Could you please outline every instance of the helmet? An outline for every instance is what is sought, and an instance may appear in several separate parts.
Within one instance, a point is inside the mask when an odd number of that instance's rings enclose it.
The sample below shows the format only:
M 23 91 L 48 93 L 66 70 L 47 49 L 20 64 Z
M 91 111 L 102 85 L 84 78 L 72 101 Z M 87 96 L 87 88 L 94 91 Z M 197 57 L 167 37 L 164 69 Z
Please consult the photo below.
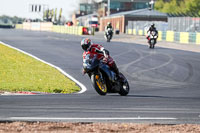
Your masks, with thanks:
M 90 48 L 90 46 L 92 43 L 90 39 L 88 38 L 86 38 L 81 41 L 81 45 L 83 50 L 86 51 Z
M 108 22 L 107 25 L 111 25 L 111 22 Z
M 155 26 L 154 22 L 151 26 L 151 27 L 155 27 Z

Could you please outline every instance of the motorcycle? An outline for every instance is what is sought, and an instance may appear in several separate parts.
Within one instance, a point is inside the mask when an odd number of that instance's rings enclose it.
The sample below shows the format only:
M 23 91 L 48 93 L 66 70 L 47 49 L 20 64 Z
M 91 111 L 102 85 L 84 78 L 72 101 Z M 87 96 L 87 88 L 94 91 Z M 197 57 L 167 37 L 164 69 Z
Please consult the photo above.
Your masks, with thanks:
M 150 32 L 148 36 L 147 34 L 147 39 L 150 41 L 148 41 L 150 46 L 148 47 L 150 48 L 154 48 L 156 43 L 156 41 L 158 37 L 158 33 L 156 31 L 152 31 L 151 34 Z
M 113 33 L 112 28 L 108 28 L 106 32 L 105 39 L 108 41 L 106 42 L 110 42 L 111 38 L 112 40 Z
M 90 78 L 92 82 L 93 86 L 98 94 L 101 95 L 105 95 L 108 93 L 118 93 L 122 96 L 126 96 L 129 92 L 129 84 L 127 80 L 123 74 L 121 73 L 119 74 L 120 78 L 121 79 L 117 78 L 117 77 L 114 71 L 110 70 L 109 66 L 102 61 L 103 60 L 98 60 L 96 56 L 95 55 L 92 59 L 90 54 L 87 54 L 83 62 L 83 68 Z

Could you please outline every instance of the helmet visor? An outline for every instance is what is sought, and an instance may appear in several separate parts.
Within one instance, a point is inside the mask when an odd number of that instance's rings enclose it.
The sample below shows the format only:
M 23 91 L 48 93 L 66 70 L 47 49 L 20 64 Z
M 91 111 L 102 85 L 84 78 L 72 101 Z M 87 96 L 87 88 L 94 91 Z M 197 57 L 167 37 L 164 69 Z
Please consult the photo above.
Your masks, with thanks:
M 82 49 L 85 51 L 87 51 L 87 50 L 89 47 L 89 45 L 82 45 Z

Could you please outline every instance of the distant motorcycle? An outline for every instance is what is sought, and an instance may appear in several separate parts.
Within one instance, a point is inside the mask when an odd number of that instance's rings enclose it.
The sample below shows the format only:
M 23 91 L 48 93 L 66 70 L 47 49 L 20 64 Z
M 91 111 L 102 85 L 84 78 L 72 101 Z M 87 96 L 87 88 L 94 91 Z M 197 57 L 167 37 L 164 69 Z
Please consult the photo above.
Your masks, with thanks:
M 149 48 L 154 48 L 157 41 L 158 35 L 159 34 L 155 31 L 150 31 L 152 32 L 148 34 L 147 37 L 149 45 Z
M 107 42 L 110 42 L 111 38 L 112 40 L 113 32 L 111 28 L 108 28 L 106 32 L 105 39 L 106 37 Z
M 90 78 L 92 82 L 93 86 L 98 94 L 101 95 L 105 95 L 108 93 L 118 93 L 122 96 L 126 96 L 129 92 L 129 84 L 127 80 L 123 74 L 121 72 L 120 75 L 120 79 L 117 78 L 115 72 L 111 70 L 110 70 L 109 66 L 102 61 L 103 60 L 99 60 L 94 56 L 93 58 L 91 54 L 87 54 L 83 62 L 83 68 Z

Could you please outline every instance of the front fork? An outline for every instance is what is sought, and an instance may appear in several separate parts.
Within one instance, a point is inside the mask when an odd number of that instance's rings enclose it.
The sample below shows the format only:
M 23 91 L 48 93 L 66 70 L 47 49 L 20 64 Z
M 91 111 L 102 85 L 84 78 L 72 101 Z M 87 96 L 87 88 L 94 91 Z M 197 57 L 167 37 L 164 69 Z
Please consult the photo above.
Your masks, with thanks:
M 98 69 L 98 74 L 100 79 L 103 84 L 105 84 L 105 82 L 102 74 Z
M 98 80 L 99 78 L 103 84 L 106 82 L 102 79 L 104 79 L 102 74 L 99 70 L 96 72 L 92 74 L 97 75 L 99 76 Z M 88 76 L 91 78 L 92 73 L 88 73 Z

